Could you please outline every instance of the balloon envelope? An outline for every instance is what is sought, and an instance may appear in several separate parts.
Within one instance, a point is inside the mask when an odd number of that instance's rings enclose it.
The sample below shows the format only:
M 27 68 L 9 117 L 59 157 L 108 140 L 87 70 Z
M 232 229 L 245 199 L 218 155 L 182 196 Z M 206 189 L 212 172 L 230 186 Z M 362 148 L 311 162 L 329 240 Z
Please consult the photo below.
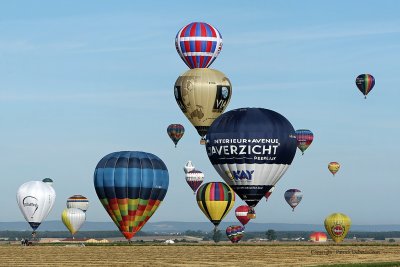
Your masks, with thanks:
M 284 197 L 287 203 L 292 207 L 292 208 L 294 212 L 295 207 L 301 202 L 303 195 L 303 194 L 300 190 L 296 189 L 290 189 L 285 192 Z
M 228 226 L 226 229 L 226 233 L 227 237 L 231 240 L 232 243 L 238 243 L 242 238 L 244 234 L 244 226 L 236 225 L 231 225 L 233 226 Z
M 85 197 L 81 195 L 73 195 L 67 199 L 67 204 L 66 202 L 67 208 L 77 208 L 85 212 L 86 212 L 89 206 L 89 200 Z
M 313 232 L 309 237 L 310 241 L 315 242 L 326 242 L 327 240 L 327 235 L 325 233 L 321 232 Z
M 338 172 L 340 168 L 340 164 L 337 162 L 330 162 L 328 165 L 328 170 L 334 175 Z
M 298 129 L 300 130 L 296 130 L 297 147 L 301 150 L 304 155 L 304 152 L 311 144 L 313 140 L 313 134 L 310 130 L 302 129 Z
M 268 201 L 269 198 L 273 192 L 275 188 L 275 186 L 274 186 L 270 188 L 265 194 L 266 201 Z
M 365 97 L 366 99 L 366 97 L 370 91 L 371 91 L 375 84 L 375 79 L 372 75 L 368 74 L 360 74 L 356 79 L 356 84 L 358 88 Z
M 296 149 L 296 138 L 294 129 L 288 120 L 277 112 L 271 110 L 259 108 L 243 108 L 226 112 L 216 119 L 209 129 L 206 138 L 206 147 L 208 156 L 215 169 L 225 182 L 229 184 L 237 195 L 251 207 L 255 207 L 262 197 L 276 184 L 286 171 L 290 165 L 295 155 Z
M 202 22 L 192 22 L 181 29 L 176 35 L 175 42 L 176 49 L 179 55 L 188 67 L 192 69 L 197 68 L 206 68 L 210 66 L 219 54 L 222 48 L 222 37 L 218 30 L 209 24 Z
M 62 221 L 67 228 L 71 233 L 73 235 L 78 231 L 85 221 L 86 217 L 86 214 L 81 209 L 73 208 L 68 208 L 63 210 L 61 217 Z
M 248 213 L 250 209 L 250 207 L 246 205 L 241 205 L 235 209 L 235 213 L 236 217 L 244 227 L 250 220 L 249 216 L 248 218 Z
M 199 188 L 196 195 L 196 199 L 199 207 L 202 211 L 212 223 L 217 227 L 221 221 L 227 214 L 231 210 L 234 205 L 235 199 L 235 194 L 229 186 L 222 182 L 211 182 L 203 185 Z
M 176 148 L 176 146 L 179 141 L 183 136 L 185 131 L 184 127 L 180 124 L 172 124 L 168 126 L 167 131 L 168 134 L 171 140 L 174 142 L 175 146 Z
M 326 218 L 324 222 L 325 228 L 328 233 L 333 240 L 334 242 L 338 243 L 343 241 L 351 227 L 351 219 L 346 215 L 342 213 L 334 213 L 326 217 Z
M 181 75 L 177 80 L 175 84 L 174 91 L 175 99 L 181 110 L 196 129 L 201 137 L 204 137 L 209 127 L 212 123 L 226 108 L 230 100 L 232 92 L 232 87 L 228 78 L 220 71 L 209 69 L 192 69 Z
M 102 158 L 95 169 L 94 178 L 94 184 L 96 192 L 102 204 L 112 219 L 126 239 L 131 239 L 146 223 L 158 208 L 165 196 L 168 188 L 169 178 L 167 167 L 161 159 L 151 153 L 134 151 L 122 151 L 109 154 Z
M 195 167 L 191 161 L 190 160 L 185 164 L 184 169 L 183 167 L 185 173 L 187 173 L 195 169 Z
M 36 230 L 42 222 L 48 215 L 53 207 L 55 201 L 56 195 L 55 191 L 52 186 L 41 181 L 31 181 L 21 185 L 17 192 L 17 202 L 20 209 L 25 218 L 35 232 Z
M 204 180 L 204 175 L 201 171 L 195 170 L 193 170 L 185 174 L 185 179 L 188 184 L 192 189 L 195 193 Z

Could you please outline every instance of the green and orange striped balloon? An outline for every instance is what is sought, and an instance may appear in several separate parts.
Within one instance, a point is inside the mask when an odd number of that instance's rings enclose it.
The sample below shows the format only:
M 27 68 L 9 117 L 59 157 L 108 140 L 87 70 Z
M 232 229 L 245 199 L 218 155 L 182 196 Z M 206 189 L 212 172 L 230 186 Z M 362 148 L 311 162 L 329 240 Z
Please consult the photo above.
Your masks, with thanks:
M 372 75 L 368 74 L 360 74 L 356 79 L 356 84 L 359 90 L 364 94 L 364 95 L 366 99 L 367 94 L 371 91 L 375 84 L 375 79 Z

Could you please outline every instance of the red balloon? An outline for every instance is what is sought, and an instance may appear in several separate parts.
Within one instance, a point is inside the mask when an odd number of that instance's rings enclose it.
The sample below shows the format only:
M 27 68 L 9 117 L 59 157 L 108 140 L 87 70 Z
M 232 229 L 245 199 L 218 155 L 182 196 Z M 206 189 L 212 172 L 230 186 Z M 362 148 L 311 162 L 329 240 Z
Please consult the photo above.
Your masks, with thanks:
M 248 218 L 248 213 L 250 209 L 250 207 L 246 205 L 242 205 L 242 206 L 237 207 L 235 211 L 235 214 L 237 218 L 241 223 L 243 226 L 247 224 L 250 220 L 249 216 Z

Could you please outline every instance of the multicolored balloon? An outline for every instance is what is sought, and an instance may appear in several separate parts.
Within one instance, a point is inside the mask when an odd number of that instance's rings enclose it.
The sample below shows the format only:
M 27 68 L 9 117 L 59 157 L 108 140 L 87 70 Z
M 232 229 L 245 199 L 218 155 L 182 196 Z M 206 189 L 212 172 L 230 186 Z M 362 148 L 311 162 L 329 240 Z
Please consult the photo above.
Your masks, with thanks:
M 350 229 L 351 225 L 351 219 L 346 215 L 342 213 L 334 213 L 326 217 L 326 218 L 324 222 L 325 228 L 328 233 L 333 240 L 334 242 L 338 243 L 343 241 Z
M 183 126 L 180 124 L 172 124 L 168 126 L 167 131 L 168 134 L 171 140 L 174 142 L 176 148 L 178 141 L 183 137 L 185 131 L 184 126 Z
M 201 171 L 195 170 L 189 171 L 191 172 L 186 173 L 185 177 L 186 181 L 188 184 L 192 189 L 195 195 L 196 190 L 197 190 L 204 180 L 204 175 Z
M 245 227 L 244 226 L 236 225 L 231 225 L 226 228 L 226 234 L 228 238 L 229 238 L 232 243 L 237 243 L 241 240 L 244 235 L 244 231 Z
M 327 240 L 327 235 L 325 233 L 321 232 L 313 232 L 309 237 L 310 241 L 315 242 L 326 242 Z
M 246 205 L 241 205 L 235 209 L 235 213 L 236 217 L 244 227 L 248 222 L 249 222 L 251 218 L 249 218 L 248 213 L 250 209 L 250 207 Z
M 328 170 L 334 175 L 338 172 L 340 168 L 340 164 L 337 162 L 330 162 L 328 165 Z
M 159 207 L 167 192 L 169 181 L 169 176 L 167 168 L 163 161 L 152 153 L 133 151 L 122 151 L 112 153 L 107 155 L 100 160 L 96 167 L 94 175 L 94 184 L 96 192 L 102 204 L 112 219 L 126 239 L 130 240 L 145 224 Z
M 232 87 L 229 79 L 222 72 L 210 69 L 192 69 L 181 75 L 176 81 L 174 89 L 175 100 L 182 111 L 196 129 L 203 139 L 206 134 L 208 129 L 213 122 L 226 108 L 230 100 L 232 92 Z
M 266 201 L 268 201 L 268 199 L 271 195 L 275 188 L 275 186 L 274 186 L 270 188 L 265 194 Z
M 296 138 L 294 129 L 288 120 L 277 112 L 271 110 L 259 108 L 242 108 L 227 112 L 218 117 L 210 127 L 206 136 L 206 148 L 209 159 L 217 172 L 222 177 L 225 182 L 229 184 L 238 196 L 253 209 L 257 204 L 274 185 L 278 182 L 290 165 L 295 155 L 296 149 Z
M 292 207 L 292 211 L 294 211 L 295 207 L 301 202 L 303 195 L 303 194 L 300 190 L 296 189 L 289 189 L 284 193 L 284 197 L 287 203 Z
M 68 208 L 63 210 L 61 217 L 62 221 L 67 228 L 71 233 L 73 235 L 79 230 L 85 221 L 86 219 L 86 214 L 81 209 L 73 208 Z
M 296 134 L 297 143 L 297 147 L 301 150 L 302 154 L 304 154 L 304 152 L 311 144 L 313 140 L 313 134 L 310 130 L 304 129 L 298 129 L 300 130 L 296 130 L 295 134 Z
M 84 212 L 86 212 L 89 206 L 89 200 L 85 197 L 81 195 L 73 195 L 67 199 L 67 203 L 66 204 L 67 208 L 77 208 L 83 211 Z
M 368 94 L 373 88 L 375 84 L 375 79 L 372 75 L 368 74 L 360 74 L 356 79 L 356 84 L 358 88 L 364 96 L 365 100 Z
M 199 188 L 196 195 L 196 199 L 199 207 L 202 211 L 213 224 L 217 227 L 221 221 L 228 213 L 234 205 L 235 199 L 235 194 L 229 186 L 222 182 L 211 182 L 203 185 Z
M 176 50 L 181 58 L 190 69 L 199 68 L 208 68 L 212 64 L 219 54 L 222 48 L 222 37 L 218 30 L 209 24 L 202 22 L 192 22 L 181 29 L 176 35 L 175 42 Z
M 185 164 L 184 169 L 183 167 L 185 173 L 187 173 L 195 169 L 195 167 L 191 161 L 190 160 Z
M 31 181 L 23 184 L 19 187 L 16 196 L 18 205 L 22 213 L 26 220 L 30 225 L 33 230 L 33 235 L 35 232 L 42 222 L 48 215 L 52 209 L 54 205 L 56 196 L 55 190 L 48 184 L 41 181 Z

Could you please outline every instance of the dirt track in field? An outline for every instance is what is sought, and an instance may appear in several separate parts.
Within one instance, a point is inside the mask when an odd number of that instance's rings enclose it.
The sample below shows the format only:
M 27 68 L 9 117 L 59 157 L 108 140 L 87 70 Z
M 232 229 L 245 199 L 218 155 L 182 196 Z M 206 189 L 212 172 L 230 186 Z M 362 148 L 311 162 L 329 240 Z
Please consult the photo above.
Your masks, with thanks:
M 36 246 L 30 247 L 10 246 L 0 246 L 0 266 L 123 266 L 241 266 L 304 266 L 339 263 L 384 262 L 400 261 L 400 246 L 396 245 L 392 246 L 373 245 L 363 246 L 358 244 L 353 246 L 315 245 L 194 245 L 184 246 L 180 245 L 128 246 L 88 246 L 84 247 L 62 246 Z

